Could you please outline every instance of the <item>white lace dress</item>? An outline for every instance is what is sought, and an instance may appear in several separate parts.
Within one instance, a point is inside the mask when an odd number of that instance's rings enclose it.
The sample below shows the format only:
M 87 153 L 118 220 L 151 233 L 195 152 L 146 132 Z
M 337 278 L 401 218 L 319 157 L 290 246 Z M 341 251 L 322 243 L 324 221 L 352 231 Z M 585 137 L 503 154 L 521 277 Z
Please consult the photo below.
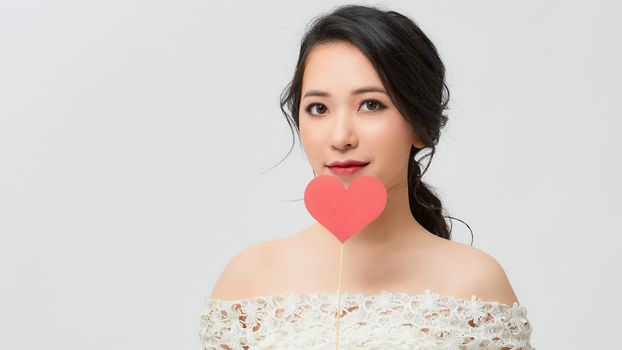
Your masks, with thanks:
M 511 306 L 498 302 L 481 300 L 474 296 L 467 300 L 439 294 L 426 290 L 423 294 L 413 295 L 402 292 L 382 292 L 375 295 L 341 292 L 339 323 L 339 349 L 489 349 L 535 350 L 530 343 L 531 327 L 524 307 L 516 303 Z M 232 300 L 206 298 L 205 308 L 201 314 L 200 350 L 295 349 L 336 349 L 337 294 L 323 293 L 291 293 Z

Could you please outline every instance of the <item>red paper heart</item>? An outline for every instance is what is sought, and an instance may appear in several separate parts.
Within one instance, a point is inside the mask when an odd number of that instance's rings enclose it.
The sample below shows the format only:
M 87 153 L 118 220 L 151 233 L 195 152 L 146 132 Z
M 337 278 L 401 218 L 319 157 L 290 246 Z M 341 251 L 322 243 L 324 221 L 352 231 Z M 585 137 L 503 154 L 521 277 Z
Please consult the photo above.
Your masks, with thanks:
M 367 226 L 377 218 L 385 208 L 387 200 L 386 189 L 381 181 L 371 176 L 360 176 L 353 180 L 346 189 L 340 180 L 336 176 L 323 175 L 315 178 L 307 185 L 304 196 L 305 205 L 310 214 L 339 240 L 343 243 L 355 233 Z

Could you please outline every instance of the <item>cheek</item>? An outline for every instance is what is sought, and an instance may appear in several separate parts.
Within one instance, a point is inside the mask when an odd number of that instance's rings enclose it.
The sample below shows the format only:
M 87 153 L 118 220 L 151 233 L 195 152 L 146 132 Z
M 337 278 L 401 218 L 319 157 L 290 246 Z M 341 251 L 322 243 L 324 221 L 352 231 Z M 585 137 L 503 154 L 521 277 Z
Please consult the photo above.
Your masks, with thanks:
M 384 178 L 391 183 L 396 179 L 402 177 L 403 167 L 407 166 L 410 149 L 412 142 L 412 135 L 410 125 L 394 121 L 396 122 L 385 123 L 376 127 L 373 133 L 368 134 L 369 146 L 372 153 L 377 162 L 378 168 Z
M 322 133 L 312 126 L 301 119 L 299 127 L 300 129 L 300 137 L 303 148 L 305 153 L 309 159 L 312 164 L 317 160 L 317 156 L 315 153 L 320 151 L 321 145 L 321 138 Z
M 406 122 L 402 122 L 396 119 L 402 117 L 397 117 L 389 120 L 385 123 L 378 125 L 373 134 L 368 136 L 373 139 L 375 146 L 387 153 L 390 158 L 400 158 L 404 152 L 408 153 L 413 140 L 412 127 Z

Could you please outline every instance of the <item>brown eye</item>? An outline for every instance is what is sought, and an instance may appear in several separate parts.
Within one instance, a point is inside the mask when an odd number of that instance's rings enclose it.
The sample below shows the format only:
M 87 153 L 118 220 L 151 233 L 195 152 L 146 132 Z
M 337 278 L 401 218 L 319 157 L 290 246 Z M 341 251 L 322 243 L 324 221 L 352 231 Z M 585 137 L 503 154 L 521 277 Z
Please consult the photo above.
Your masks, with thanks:
M 314 104 L 310 104 L 306 109 L 307 113 L 308 113 L 312 115 L 317 115 L 313 113 L 312 114 L 313 107 L 319 107 L 317 108 L 320 113 L 321 114 L 325 112 L 326 111 L 326 107 L 324 105 L 316 103 L 312 103 Z
M 376 100 L 372 99 L 367 99 L 362 102 L 362 105 L 364 105 L 368 107 L 372 107 L 372 108 L 368 110 L 372 111 L 377 111 L 386 108 L 386 106 L 380 102 Z

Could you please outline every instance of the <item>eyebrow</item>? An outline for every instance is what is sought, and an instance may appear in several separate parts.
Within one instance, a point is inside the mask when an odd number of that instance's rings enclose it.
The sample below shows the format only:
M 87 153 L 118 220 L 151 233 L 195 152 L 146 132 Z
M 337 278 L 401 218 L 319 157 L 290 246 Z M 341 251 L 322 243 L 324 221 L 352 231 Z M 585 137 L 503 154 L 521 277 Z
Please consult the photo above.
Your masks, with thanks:
M 363 87 L 356 89 L 351 92 L 352 95 L 354 95 L 371 92 L 377 92 L 381 93 L 386 94 L 388 95 L 386 91 L 384 89 L 372 86 L 366 86 L 368 87 Z M 307 97 L 311 96 L 330 97 L 330 94 L 326 92 L 318 90 L 309 90 L 304 94 L 303 99 Z

